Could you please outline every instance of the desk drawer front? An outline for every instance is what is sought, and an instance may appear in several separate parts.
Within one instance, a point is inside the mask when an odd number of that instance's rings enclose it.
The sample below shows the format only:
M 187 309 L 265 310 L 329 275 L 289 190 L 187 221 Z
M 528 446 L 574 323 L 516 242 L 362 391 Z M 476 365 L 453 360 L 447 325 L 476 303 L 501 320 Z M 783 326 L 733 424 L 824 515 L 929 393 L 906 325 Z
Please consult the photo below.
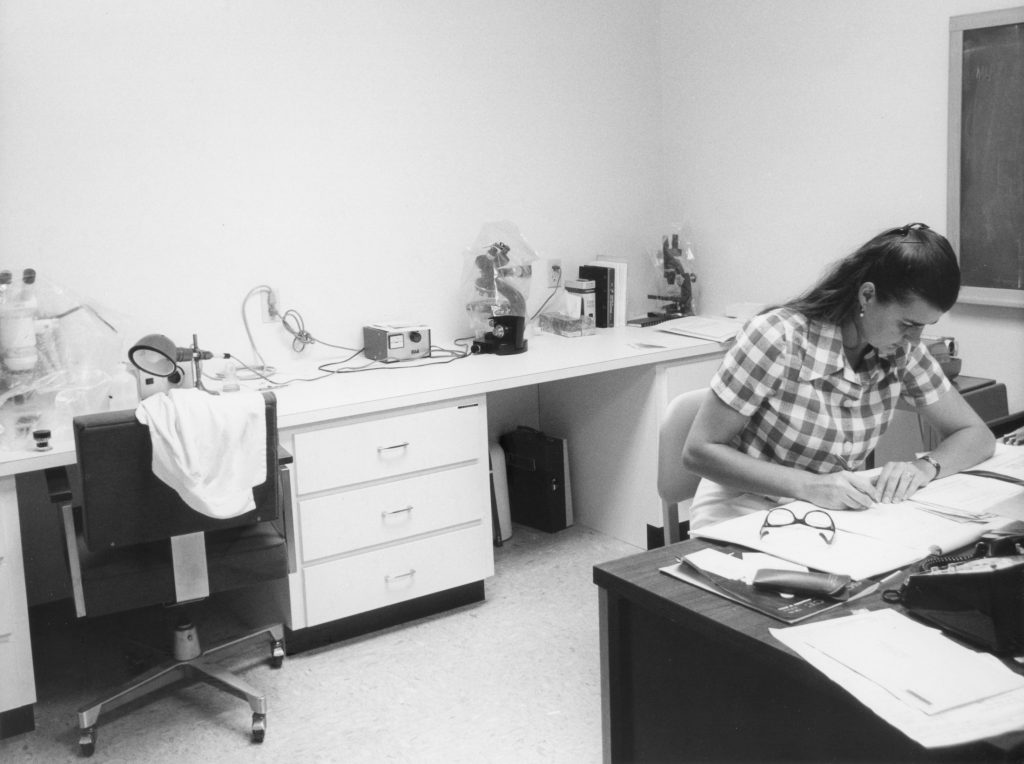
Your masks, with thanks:
M 484 433 L 480 406 L 451 407 L 365 421 L 331 428 L 295 434 L 295 443 L 298 492 L 308 493 L 370 481 L 477 459 L 483 452 Z
M 493 574 L 493 561 L 488 533 L 489 523 L 476 526 L 305 568 L 306 600 L 308 625 L 312 626 L 484 579 Z
M 439 472 L 300 501 L 303 558 L 307 562 L 338 554 L 409 537 L 480 519 L 489 508 L 486 493 L 486 475 L 480 462 Z

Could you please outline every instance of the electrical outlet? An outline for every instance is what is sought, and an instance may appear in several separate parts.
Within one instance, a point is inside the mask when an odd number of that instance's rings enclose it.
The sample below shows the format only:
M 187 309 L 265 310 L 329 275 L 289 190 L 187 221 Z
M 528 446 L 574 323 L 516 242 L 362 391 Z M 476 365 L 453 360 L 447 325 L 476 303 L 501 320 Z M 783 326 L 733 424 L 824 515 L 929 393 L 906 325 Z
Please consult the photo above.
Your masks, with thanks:
M 263 322 L 268 323 L 275 321 L 278 316 L 278 296 L 276 290 L 271 289 L 260 292 L 261 317 Z
M 557 288 L 560 284 L 564 283 L 564 275 L 562 272 L 562 263 L 560 259 L 549 259 L 547 262 L 548 284 L 548 288 Z

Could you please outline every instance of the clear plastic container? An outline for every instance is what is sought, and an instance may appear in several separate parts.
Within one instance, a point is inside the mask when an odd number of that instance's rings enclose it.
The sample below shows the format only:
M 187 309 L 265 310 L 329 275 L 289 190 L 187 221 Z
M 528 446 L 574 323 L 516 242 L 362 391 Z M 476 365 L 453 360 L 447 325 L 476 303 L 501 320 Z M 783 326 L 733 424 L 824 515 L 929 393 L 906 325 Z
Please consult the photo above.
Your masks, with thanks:
M 118 370 L 111 379 L 108 395 L 110 410 L 115 411 L 137 408 L 139 404 L 138 383 L 137 376 L 130 371 L 126 363 L 121 362 Z
M 5 368 L 13 372 L 33 371 L 38 360 L 35 326 L 37 303 L 35 292 L 35 271 L 30 268 L 25 268 L 21 288 L 12 296 L 6 292 L 7 298 L 0 307 L 0 350 Z

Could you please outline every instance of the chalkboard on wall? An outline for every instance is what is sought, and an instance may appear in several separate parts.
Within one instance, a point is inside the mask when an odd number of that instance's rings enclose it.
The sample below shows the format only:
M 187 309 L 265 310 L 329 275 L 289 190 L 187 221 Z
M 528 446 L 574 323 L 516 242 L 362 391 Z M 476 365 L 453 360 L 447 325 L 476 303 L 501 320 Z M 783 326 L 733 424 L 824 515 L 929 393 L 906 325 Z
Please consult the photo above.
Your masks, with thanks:
M 961 302 L 1024 307 L 1024 7 L 955 17 L 950 20 L 950 83 L 948 236 L 959 254 L 963 281 Z

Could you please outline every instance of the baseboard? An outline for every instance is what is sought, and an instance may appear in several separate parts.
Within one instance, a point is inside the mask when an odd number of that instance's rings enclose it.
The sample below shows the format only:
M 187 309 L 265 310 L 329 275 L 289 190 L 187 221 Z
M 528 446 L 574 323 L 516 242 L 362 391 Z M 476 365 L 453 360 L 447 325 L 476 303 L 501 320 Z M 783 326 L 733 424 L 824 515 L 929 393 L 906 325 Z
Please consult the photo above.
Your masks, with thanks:
M 649 550 L 665 546 L 664 539 L 664 526 L 653 526 L 649 524 L 646 526 L 647 532 L 647 549 Z M 680 540 L 687 540 L 689 537 L 689 521 L 681 521 L 679 524 L 679 536 Z
M 296 630 L 286 629 L 286 653 L 292 654 L 369 633 L 472 603 L 485 600 L 484 581 L 479 581 L 451 589 L 307 628 Z
M 34 713 L 34 703 L 0 712 L 0 739 L 35 730 Z

